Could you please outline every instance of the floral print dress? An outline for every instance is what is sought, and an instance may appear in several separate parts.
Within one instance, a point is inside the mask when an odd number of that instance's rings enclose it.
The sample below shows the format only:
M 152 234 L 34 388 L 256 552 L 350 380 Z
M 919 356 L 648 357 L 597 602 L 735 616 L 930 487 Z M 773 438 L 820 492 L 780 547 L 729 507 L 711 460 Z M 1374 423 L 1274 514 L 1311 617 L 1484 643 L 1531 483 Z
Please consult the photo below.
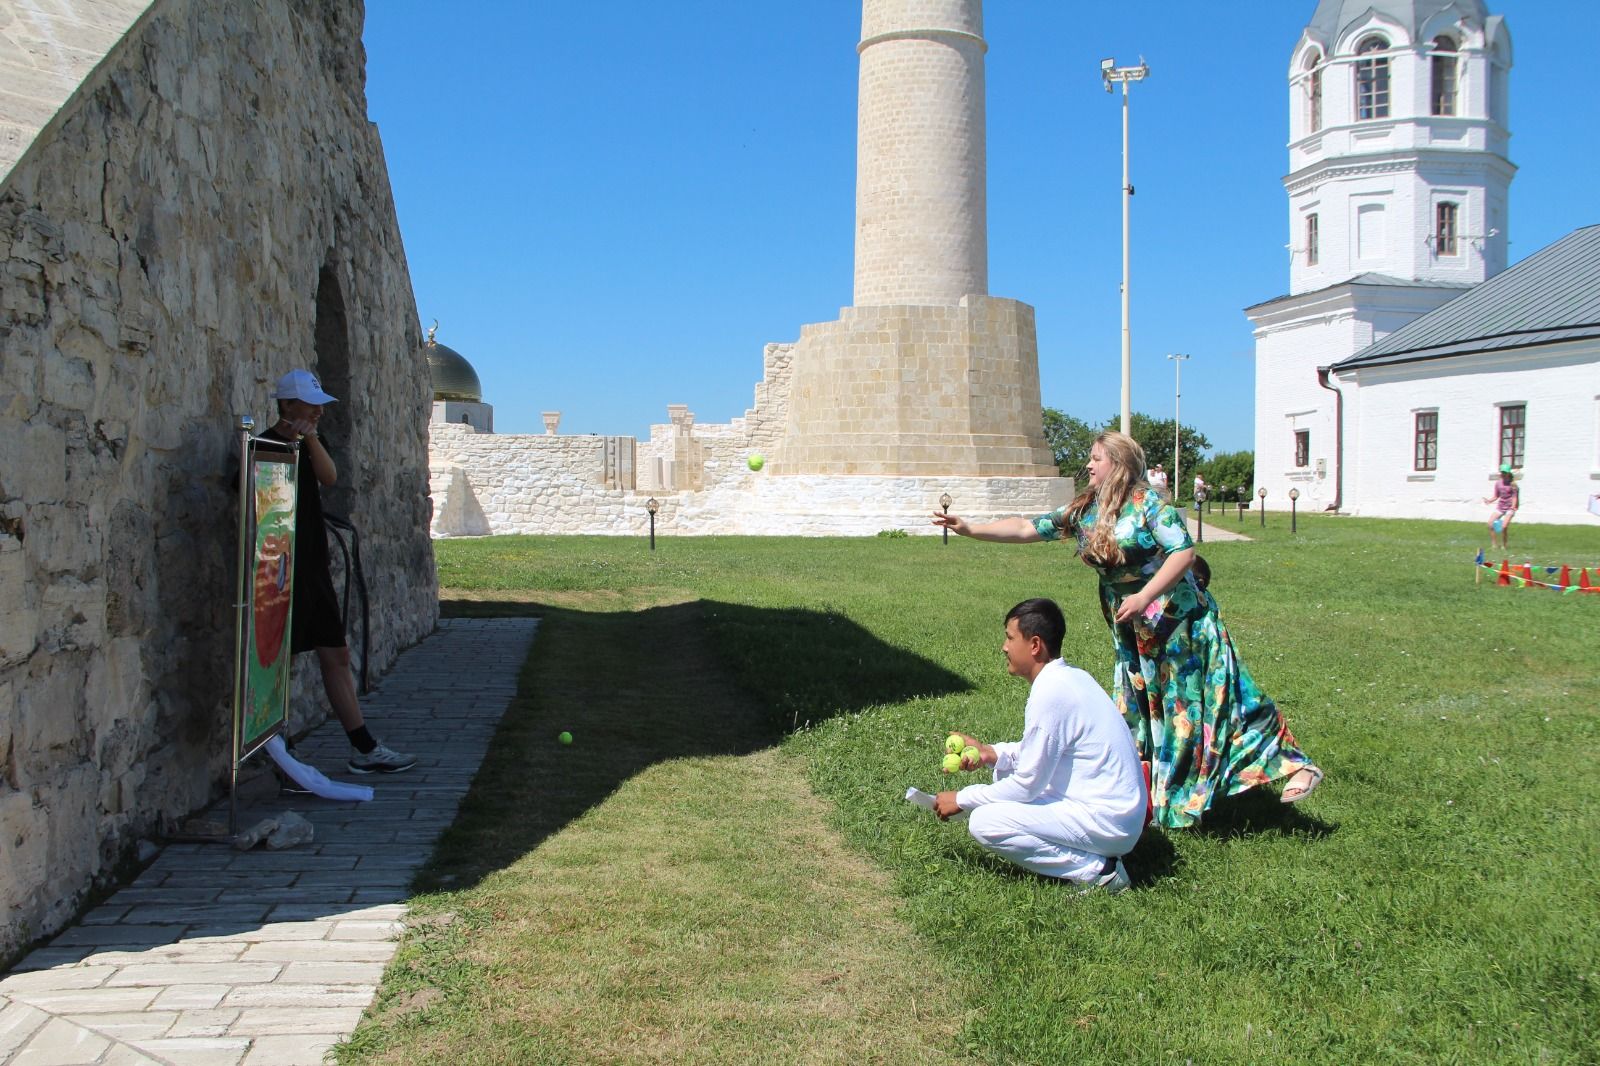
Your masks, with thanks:
M 1139 490 L 1116 518 L 1115 534 L 1126 561 L 1116 567 L 1097 566 L 1101 607 L 1111 631 L 1115 657 L 1112 694 L 1132 731 L 1141 759 L 1149 761 L 1155 822 L 1166 828 L 1195 826 L 1215 800 L 1291 774 L 1312 762 L 1298 748 L 1275 704 L 1258 688 L 1238 656 L 1211 595 L 1197 586 L 1191 571 L 1132 623 L 1117 624 L 1114 616 L 1123 599 L 1140 591 L 1171 554 L 1194 546 L 1179 510 L 1154 493 Z M 1066 519 L 1064 508 L 1034 519 L 1035 528 L 1046 541 L 1060 539 Z M 1099 516 L 1097 504 L 1090 506 L 1074 529 L 1080 553 Z

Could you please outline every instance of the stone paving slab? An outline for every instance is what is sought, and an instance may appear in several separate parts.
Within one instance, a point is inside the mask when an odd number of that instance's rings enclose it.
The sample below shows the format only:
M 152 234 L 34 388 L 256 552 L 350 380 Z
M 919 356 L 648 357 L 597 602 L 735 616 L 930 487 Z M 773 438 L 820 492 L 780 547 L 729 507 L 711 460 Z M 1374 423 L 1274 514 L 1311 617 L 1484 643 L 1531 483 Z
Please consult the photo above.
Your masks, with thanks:
M 129 885 L 0 977 L 0 1066 L 294 1066 L 323 1063 L 330 1049 L 350 1035 L 373 998 L 405 920 L 407 885 L 455 814 L 511 698 L 538 623 L 532 619 L 454 619 L 401 656 L 378 690 L 361 700 L 371 730 L 391 747 L 419 753 L 418 765 L 400 776 L 347 775 L 348 742 L 332 719 L 296 745 L 296 756 L 332 777 L 374 785 L 376 797 L 367 804 L 335 803 L 306 796 L 241 799 L 240 826 L 292 808 L 315 825 L 314 841 L 282 851 L 237 852 L 225 844 L 171 844 Z M 225 800 L 205 815 L 226 822 Z

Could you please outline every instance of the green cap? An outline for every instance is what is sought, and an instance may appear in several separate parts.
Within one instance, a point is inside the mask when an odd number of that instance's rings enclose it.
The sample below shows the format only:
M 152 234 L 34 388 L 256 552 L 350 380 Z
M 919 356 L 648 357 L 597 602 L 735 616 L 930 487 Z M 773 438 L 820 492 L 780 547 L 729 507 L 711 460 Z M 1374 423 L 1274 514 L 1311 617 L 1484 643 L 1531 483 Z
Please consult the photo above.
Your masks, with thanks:
M 1508 474 L 1513 473 L 1512 464 L 1506 463 L 1499 466 L 1499 472 Z

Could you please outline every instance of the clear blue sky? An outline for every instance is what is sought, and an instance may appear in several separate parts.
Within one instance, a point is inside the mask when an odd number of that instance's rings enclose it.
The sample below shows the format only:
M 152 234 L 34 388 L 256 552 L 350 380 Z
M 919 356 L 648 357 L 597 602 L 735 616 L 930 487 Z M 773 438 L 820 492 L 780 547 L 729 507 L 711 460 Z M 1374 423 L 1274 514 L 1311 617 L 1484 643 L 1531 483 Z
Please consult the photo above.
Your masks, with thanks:
M 382 135 L 420 317 L 476 366 L 501 432 L 542 432 L 540 410 L 563 411 L 562 432 L 640 435 L 666 419 L 667 403 L 686 403 L 701 422 L 726 422 L 751 406 L 765 342 L 796 340 L 802 323 L 832 321 L 852 297 L 858 0 L 596 0 L 592 4 L 369 0 L 366 31 L 369 112 Z M 1120 381 L 1120 106 L 1101 88 L 1099 60 L 1149 61 L 1152 77 L 1133 88 L 1133 407 L 1163 418 L 1173 413 L 1172 351 L 1185 351 L 1182 415 L 1223 451 L 1253 447 L 1253 344 L 1243 307 L 1286 293 L 1287 62 L 1315 0 L 1229 2 L 990 0 L 986 5 L 990 291 L 1036 307 L 1043 402 L 1095 422 L 1117 413 Z M 1600 100 L 1586 63 L 1600 25 L 1596 0 L 1489 0 L 1513 34 L 1511 260 L 1518 261 L 1578 226 L 1600 222 Z

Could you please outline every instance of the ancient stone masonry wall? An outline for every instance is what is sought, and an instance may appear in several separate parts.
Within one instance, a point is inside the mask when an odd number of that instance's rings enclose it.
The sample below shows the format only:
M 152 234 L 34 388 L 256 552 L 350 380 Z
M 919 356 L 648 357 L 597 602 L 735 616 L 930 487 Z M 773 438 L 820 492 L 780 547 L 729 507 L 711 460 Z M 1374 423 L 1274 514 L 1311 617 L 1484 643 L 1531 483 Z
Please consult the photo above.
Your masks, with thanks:
M 370 655 L 377 670 L 433 628 L 436 612 L 426 474 L 428 376 L 381 147 L 366 114 L 359 0 L 291 0 L 270 4 L 169 0 L 159 3 L 122 39 L 0 184 L 0 909 L 0 959 L 67 921 L 95 881 L 107 877 L 139 837 L 159 832 L 212 797 L 226 775 L 234 620 L 235 496 L 228 472 L 236 450 L 235 417 L 270 421 L 269 384 L 292 366 L 313 366 L 342 401 L 327 433 L 342 479 L 328 503 L 358 524 L 372 605 Z M 296 715 L 324 714 L 310 661 L 298 665 Z

